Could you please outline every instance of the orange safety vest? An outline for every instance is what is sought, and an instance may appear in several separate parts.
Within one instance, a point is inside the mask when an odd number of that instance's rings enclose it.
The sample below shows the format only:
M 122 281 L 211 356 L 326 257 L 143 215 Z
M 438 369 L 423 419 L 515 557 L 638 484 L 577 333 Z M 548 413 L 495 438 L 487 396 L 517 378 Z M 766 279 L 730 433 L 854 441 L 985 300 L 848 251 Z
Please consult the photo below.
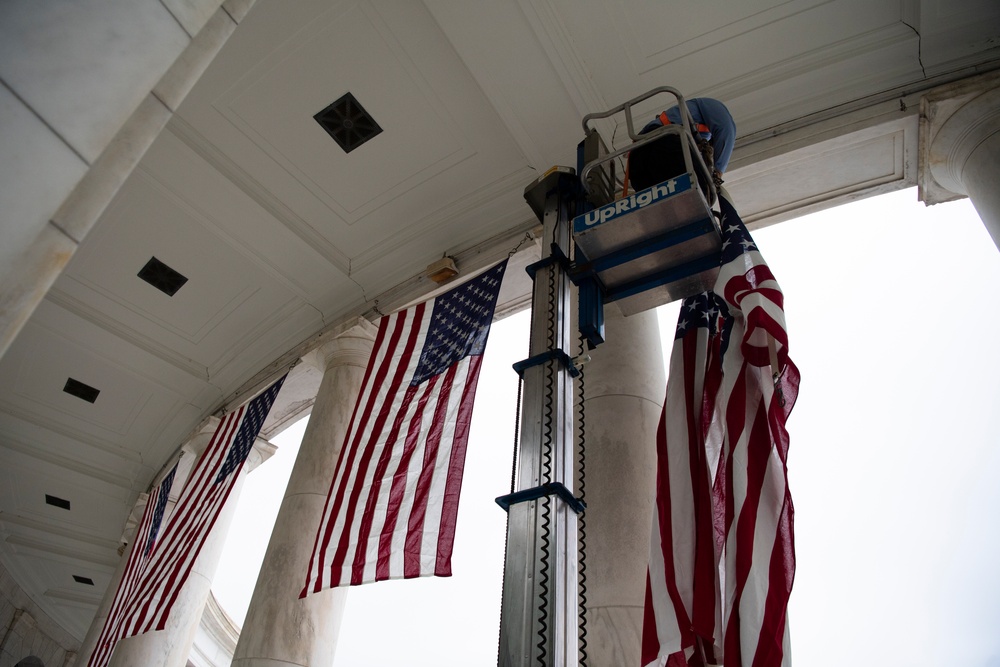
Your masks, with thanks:
M 707 125 L 700 123 L 695 124 L 695 129 L 700 133 L 706 134 L 710 134 L 711 132 Z M 658 116 L 660 120 L 663 125 L 668 125 L 672 124 L 668 116 L 667 115 L 666 111 L 662 111 Z

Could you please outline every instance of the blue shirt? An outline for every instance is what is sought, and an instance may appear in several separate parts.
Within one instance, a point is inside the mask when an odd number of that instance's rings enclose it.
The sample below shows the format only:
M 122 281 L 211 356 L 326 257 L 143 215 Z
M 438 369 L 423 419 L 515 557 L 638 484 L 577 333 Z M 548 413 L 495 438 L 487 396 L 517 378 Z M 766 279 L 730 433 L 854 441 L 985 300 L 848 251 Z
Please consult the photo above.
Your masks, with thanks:
M 735 123 L 730 113 L 724 104 L 712 98 L 694 98 L 686 101 L 689 112 L 696 124 L 702 124 L 708 127 L 709 133 L 699 132 L 703 138 L 712 142 L 714 150 L 714 157 L 715 167 L 720 173 L 725 172 L 732 154 L 735 140 L 736 130 Z M 667 116 L 671 123 L 680 124 L 681 120 L 679 109 L 676 105 L 666 111 Z M 658 116 L 643 128 L 642 132 L 646 132 L 662 125 Z

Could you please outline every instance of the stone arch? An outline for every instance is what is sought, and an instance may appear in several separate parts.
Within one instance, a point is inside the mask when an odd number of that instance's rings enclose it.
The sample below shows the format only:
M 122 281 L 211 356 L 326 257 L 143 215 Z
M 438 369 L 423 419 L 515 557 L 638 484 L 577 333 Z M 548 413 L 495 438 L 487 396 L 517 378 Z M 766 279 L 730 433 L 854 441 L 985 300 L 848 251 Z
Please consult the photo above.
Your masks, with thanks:
M 37 657 L 32 655 L 33 656 L 28 656 L 20 660 L 14 667 L 46 667 L 41 659 Z

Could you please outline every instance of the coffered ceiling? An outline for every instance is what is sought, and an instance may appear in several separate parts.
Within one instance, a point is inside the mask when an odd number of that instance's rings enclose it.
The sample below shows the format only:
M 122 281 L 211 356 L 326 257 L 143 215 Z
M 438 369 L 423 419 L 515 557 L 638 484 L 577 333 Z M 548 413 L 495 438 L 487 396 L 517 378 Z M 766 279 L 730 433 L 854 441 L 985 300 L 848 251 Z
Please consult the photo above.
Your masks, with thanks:
M 130 508 L 168 459 L 207 416 L 236 401 L 348 319 L 398 307 L 432 289 L 423 268 L 447 253 L 465 274 L 500 258 L 538 223 L 521 197 L 525 185 L 554 163 L 574 165 L 581 118 L 662 85 L 726 101 L 739 125 L 738 161 L 753 142 L 812 118 L 830 117 L 999 66 L 1000 6 L 974 0 L 712 0 L 696 3 L 631 0 L 450 0 L 398 1 L 258 0 L 120 191 L 0 364 L 0 560 L 34 601 L 72 636 L 82 639 L 119 558 L 116 551 Z M 313 117 L 348 92 L 352 94 L 383 131 L 346 154 Z M 272 434 L 304 408 L 319 376 L 299 366 L 298 398 L 288 398 L 264 430 Z M 136 276 L 153 256 L 188 280 L 170 297 Z M 62 391 L 70 378 L 100 391 L 93 403 Z M 526 288 L 512 280 L 502 299 L 516 304 Z M 605 125 L 605 139 L 624 146 L 625 130 Z M 69 510 L 45 503 L 45 493 L 71 502 Z M 522 267 L 538 249 L 531 243 L 515 259 Z M 662 98 L 642 107 L 650 115 Z

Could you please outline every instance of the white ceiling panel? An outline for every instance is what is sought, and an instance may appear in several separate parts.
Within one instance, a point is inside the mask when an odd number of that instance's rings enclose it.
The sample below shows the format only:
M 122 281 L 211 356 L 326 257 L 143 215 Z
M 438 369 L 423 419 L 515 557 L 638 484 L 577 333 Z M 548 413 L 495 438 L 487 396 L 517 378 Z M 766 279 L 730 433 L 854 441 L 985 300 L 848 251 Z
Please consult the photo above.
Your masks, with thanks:
M 453 217 L 455 208 L 476 207 L 483 192 L 510 189 L 513 173 L 519 184 L 531 179 L 525 157 L 472 76 L 426 9 L 420 4 L 359 3 L 343 11 L 329 11 L 301 28 L 294 38 L 279 44 L 272 57 L 223 87 L 225 94 L 213 96 L 210 105 L 189 101 L 179 111 L 185 121 L 198 127 L 205 119 L 217 125 L 220 116 L 230 123 L 229 133 L 218 134 L 219 159 L 244 168 L 255 184 L 276 184 L 279 197 L 290 180 L 299 196 L 287 199 L 294 215 L 291 225 L 305 224 L 335 250 L 326 255 L 348 261 L 352 275 L 363 264 L 400 246 L 419 241 L 423 234 Z M 353 93 L 383 129 L 383 133 L 346 155 L 311 117 L 347 92 Z M 493 220 L 484 220 L 480 225 L 486 229 Z
M 412 56 L 405 52 L 379 14 L 363 4 L 342 17 L 337 15 L 324 29 L 300 44 L 290 53 L 277 53 L 278 64 L 261 73 L 260 78 L 246 76 L 215 104 L 256 143 L 265 147 L 269 156 L 296 176 L 346 224 L 351 226 L 380 205 L 470 156 L 472 152 L 459 124 L 429 88 Z M 311 116 L 317 113 L 349 91 L 381 127 L 383 132 L 349 154 L 344 152 Z M 459 62 L 444 63 L 444 67 L 461 67 Z M 391 153 L 395 159 L 387 162 L 384 157 Z
M 544 170 L 555 164 L 566 164 L 575 160 L 575 145 L 580 137 L 579 119 L 586 110 L 595 108 L 593 101 L 599 98 L 592 85 L 583 90 L 579 85 L 590 80 L 579 72 L 580 61 L 567 62 L 560 58 L 553 60 L 551 56 L 559 53 L 554 39 L 536 30 L 535 8 L 525 3 L 504 2 L 470 3 L 463 0 L 429 0 L 425 4 L 505 126 L 521 152 L 536 170 Z M 573 77 L 564 74 L 570 69 L 576 73 Z
M 681 4 L 665 7 L 660 3 L 622 0 L 612 3 L 590 3 L 590 12 L 573 11 L 577 4 L 566 0 L 545 0 L 559 9 L 551 14 L 561 21 L 599 89 L 608 92 L 608 108 L 657 86 L 670 84 L 689 96 L 710 95 L 725 101 L 733 112 L 741 136 L 839 104 L 844 99 L 854 99 L 921 79 L 918 35 L 902 21 L 905 4 L 873 3 L 862 0 L 730 3 L 718 1 L 689 6 Z M 638 106 L 638 110 L 650 115 L 670 100 L 658 97 L 656 102 Z
M 930 76 L 955 69 L 956 65 L 971 66 L 982 61 L 984 52 L 992 51 L 995 57 L 1000 55 L 1000 4 L 992 0 L 969 0 L 958 3 L 948 0 L 921 0 L 917 27 L 921 34 L 921 63 Z
M 518 185 L 529 183 L 535 172 L 527 170 L 511 175 L 507 189 L 496 188 L 491 192 L 482 194 L 477 207 L 466 201 L 448 210 L 440 219 L 430 222 L 420 235 L 402 234 L 383 246 L 383 252 L 372 252 L 365 255 L 353 277 L 371 293 L 377 294 L 419 273 L 428 265 L 445 255 L 455 255 L 468 248 L 476 241 L 495 236 L 504 231 L 537 221 L 524 200 Z M 434 284 L 424 279 L 430 289 Z M 518 241 L 511 242 L 512 249 Z
M 12 449 L 37 445 L 37 455 L 55 465 L 72 465 L 78 459 L 84 467 L 100 466 L 116 477 L 149 476 L 178 445 L 179 441 L 218 399 L 220 391 L 117 337 L 100 336 L 98 325 L 45 301 L 12 348 L 15 353 L 6 355 L 0 363 L 0 434 L 9 434 Z M 93 404 L 62 391 L 69 377 L 101 391 Z
M 105 222 L 85 248 L 79 251 L 56 287 L 64 299 L 81 303 L 108 319 L 128 339 L 136 339 L 147 349 L 163 346 L 207 370 L 207 377 L 212 377 L 259 336 L 284 323 L 303 305 L 287 287 L 277 283 L 203 223 L 198 212 L 167 192 L 143 172 L 138 170 L 105 216 Z M 189 279 L 171 298 L 137 277 L 138 271 L 154 256 Z
M 223 242 L 233 247 L 249 263 L 256 266 L 303 301 L 322 307 L 331 301 L 339 304 L 361 298 L 361 291 L 344 272 L 330 262 L 307 240 L 294 233 L 291 225 L 279 224 L 281 212 L 269 210 L 268 201 L 255 199 L 202 156 L 182 136 L 186 129 L 172 123 L 150 148 L 143 170 L 162 191 L 181 206 L 195 212 L 195 218 Z
M 113 359 L 102 358 L 77 344 L 67 332 L 55 331 L 30 323 L 27 340 L 23 335 L 19 341 L 23 357 L 16 359 L 6 356 L 0 366 L 0 374 L 11 381 L 0 386 L 0 401 L 5 411 L 49 428 L 61 427 L 68 432 L 80 432 L 113 446 L 132 449 L 149 454 L 148 446 L 134 437 L 136 433 L 151 434 L 164 426 L 164 421 L 178 410 L 185 400 L 183 395 L 171 395 L 153 382 L 116 363 Z M 101 391 L 93 404 L 63 391 L 65 384 L 71 378 Z
M 222 323 L 257 297 L 261 282 L 242 258 L 218 240 L 196 218 L 196 213 L 171 197 L 140 170 L 109 211 L 106 221 L 88 246 L 75 256 L 64 277 L 63 291 L 72 296 L 80 295 L 85 289 L 132 313 L 133 328 L 138 331 L 164 331 L 175 336 L 179 344 L 187 343 L 192 350 L 202 345 Z M 174 296 L 168 296 L 137 277 L 137 272 L 154 256 L 189 279 Z M 290 295 L 286 292 L 272 296 L 271 301 L 285 301 Z M 210 366 L 214 355 L 208 354 L 197 360 Z
M 82 639 L 85 635 L 91 619 L 98 609 L 93 600 L 107 587 L 113 572 L 113 568 L 52 555 L 42 550 L 3 542 L 5 551 L 3 562 L 14 578 L 34 592 L 33 599 L 60 627 L 71 635 Z M 76 582 L 72 575 L 88 577 L 95 582 L 93 586 Z
M 47 330 L 60 333 L 93 356 L 102 361 L 95 362 L 123 369 L 156 387 L 156 391 L 186 398 L 187 403 L 195 405 L 209 405 L 218 401 L 221 392 L 208 382 L 206 371 L 161 343 L 154 343 L 136 336 L 128 337 L 120 334 L 127 333 L 123 327 L 95 309 L 91 304 L 74 299 L 55 287 L 35 312 L 31 324 Z
M 640 76 L 730 40 L 737 40 L 773 25 L 780 27 L 782 21 L 827 3 L 827 0 L 756 0 L 734 3 L 722 0 L 694 3 L 678 3 L 669 7 L 652 0 L 618 0 L 607 5 L 608 25 L 614 27 L 614 31 L 601 30 L 601 24 L 591 21 L 580 27 L 591 30 L 608 45 L 616 45 L 627 53 L 635 75 Z M 767 54 L 772 61 L 777 59 L 790 41 L 803 36 L 792 33 L 781 41 L 764 44 L 755 40 L 755 51 Z M 746 68 L 748 61 L 731 63 L 733 69 Z M 837 27 L 830 26 L 829 36 L 836 36 Z M 562 9 L 567 9 L 566 0 L 561 0 Z
M 18 460 L 18 455 L 30 457 L 45 464 L 52 474 L 59 474 L 66 471 L 130 491 L 136 491 L 142 486 L 153 471 L 153 466 L 143 464 L 139 455 L 131 449 L 93 446 L 86 441 L 72 438 L 65 434 L 25 420 L 15 418 L 8 413 L 1 413 L 0 418 L 0 456 L 11 456 L 13 461 Z
M 123 520 L 128 515 L 129 503 L 126 494 L 119 491 L 113 496 L 101 492 L 112 487 L 99 487 L 99 491 L 89 484 L 74 482 L 64 478 L 50 476 L 36 465 L 26 465 L 19 468 L 16 475 L 8 471 L 4 471 L 5 483 L 0 492 L 0 506 L 5 512 L 36 521 L 36 527 L 46 524 L 76 532 L 83 532 L 109 540 L 115 540 L 122 532 L 108 529 L 106 517 L 111 516 L 119 517 Z M 46 494 L 69 501 L 70 510 L 46 504 Z M 23 525 L 12 524 L 7 528 L 13 532 L 25 532 Z
M 831 99 L 855 99 L 876 93 L 887 85 L 891 87 L 902 86 L 913 81 L 920 71 L 916 50 L 916 39 L 908 29 L 893 26 L 877 32 L 848 51 L 834 57 L 827 52 L 815 53 L 815 59 L 804 58 L 800 61 L 790 61 L 772 69 L 766 86 L 756 87 L 744 81 L 733 81 L 720 88 L 721 96 L 731 99 L 730 109 L 738 120 L 738 133 L 743 134 L 758 132 L 795 119 L 802 109 L 817 111 L 828 108 Z M 775 100 L 784 100 L 784 108 L 776 108 Z

